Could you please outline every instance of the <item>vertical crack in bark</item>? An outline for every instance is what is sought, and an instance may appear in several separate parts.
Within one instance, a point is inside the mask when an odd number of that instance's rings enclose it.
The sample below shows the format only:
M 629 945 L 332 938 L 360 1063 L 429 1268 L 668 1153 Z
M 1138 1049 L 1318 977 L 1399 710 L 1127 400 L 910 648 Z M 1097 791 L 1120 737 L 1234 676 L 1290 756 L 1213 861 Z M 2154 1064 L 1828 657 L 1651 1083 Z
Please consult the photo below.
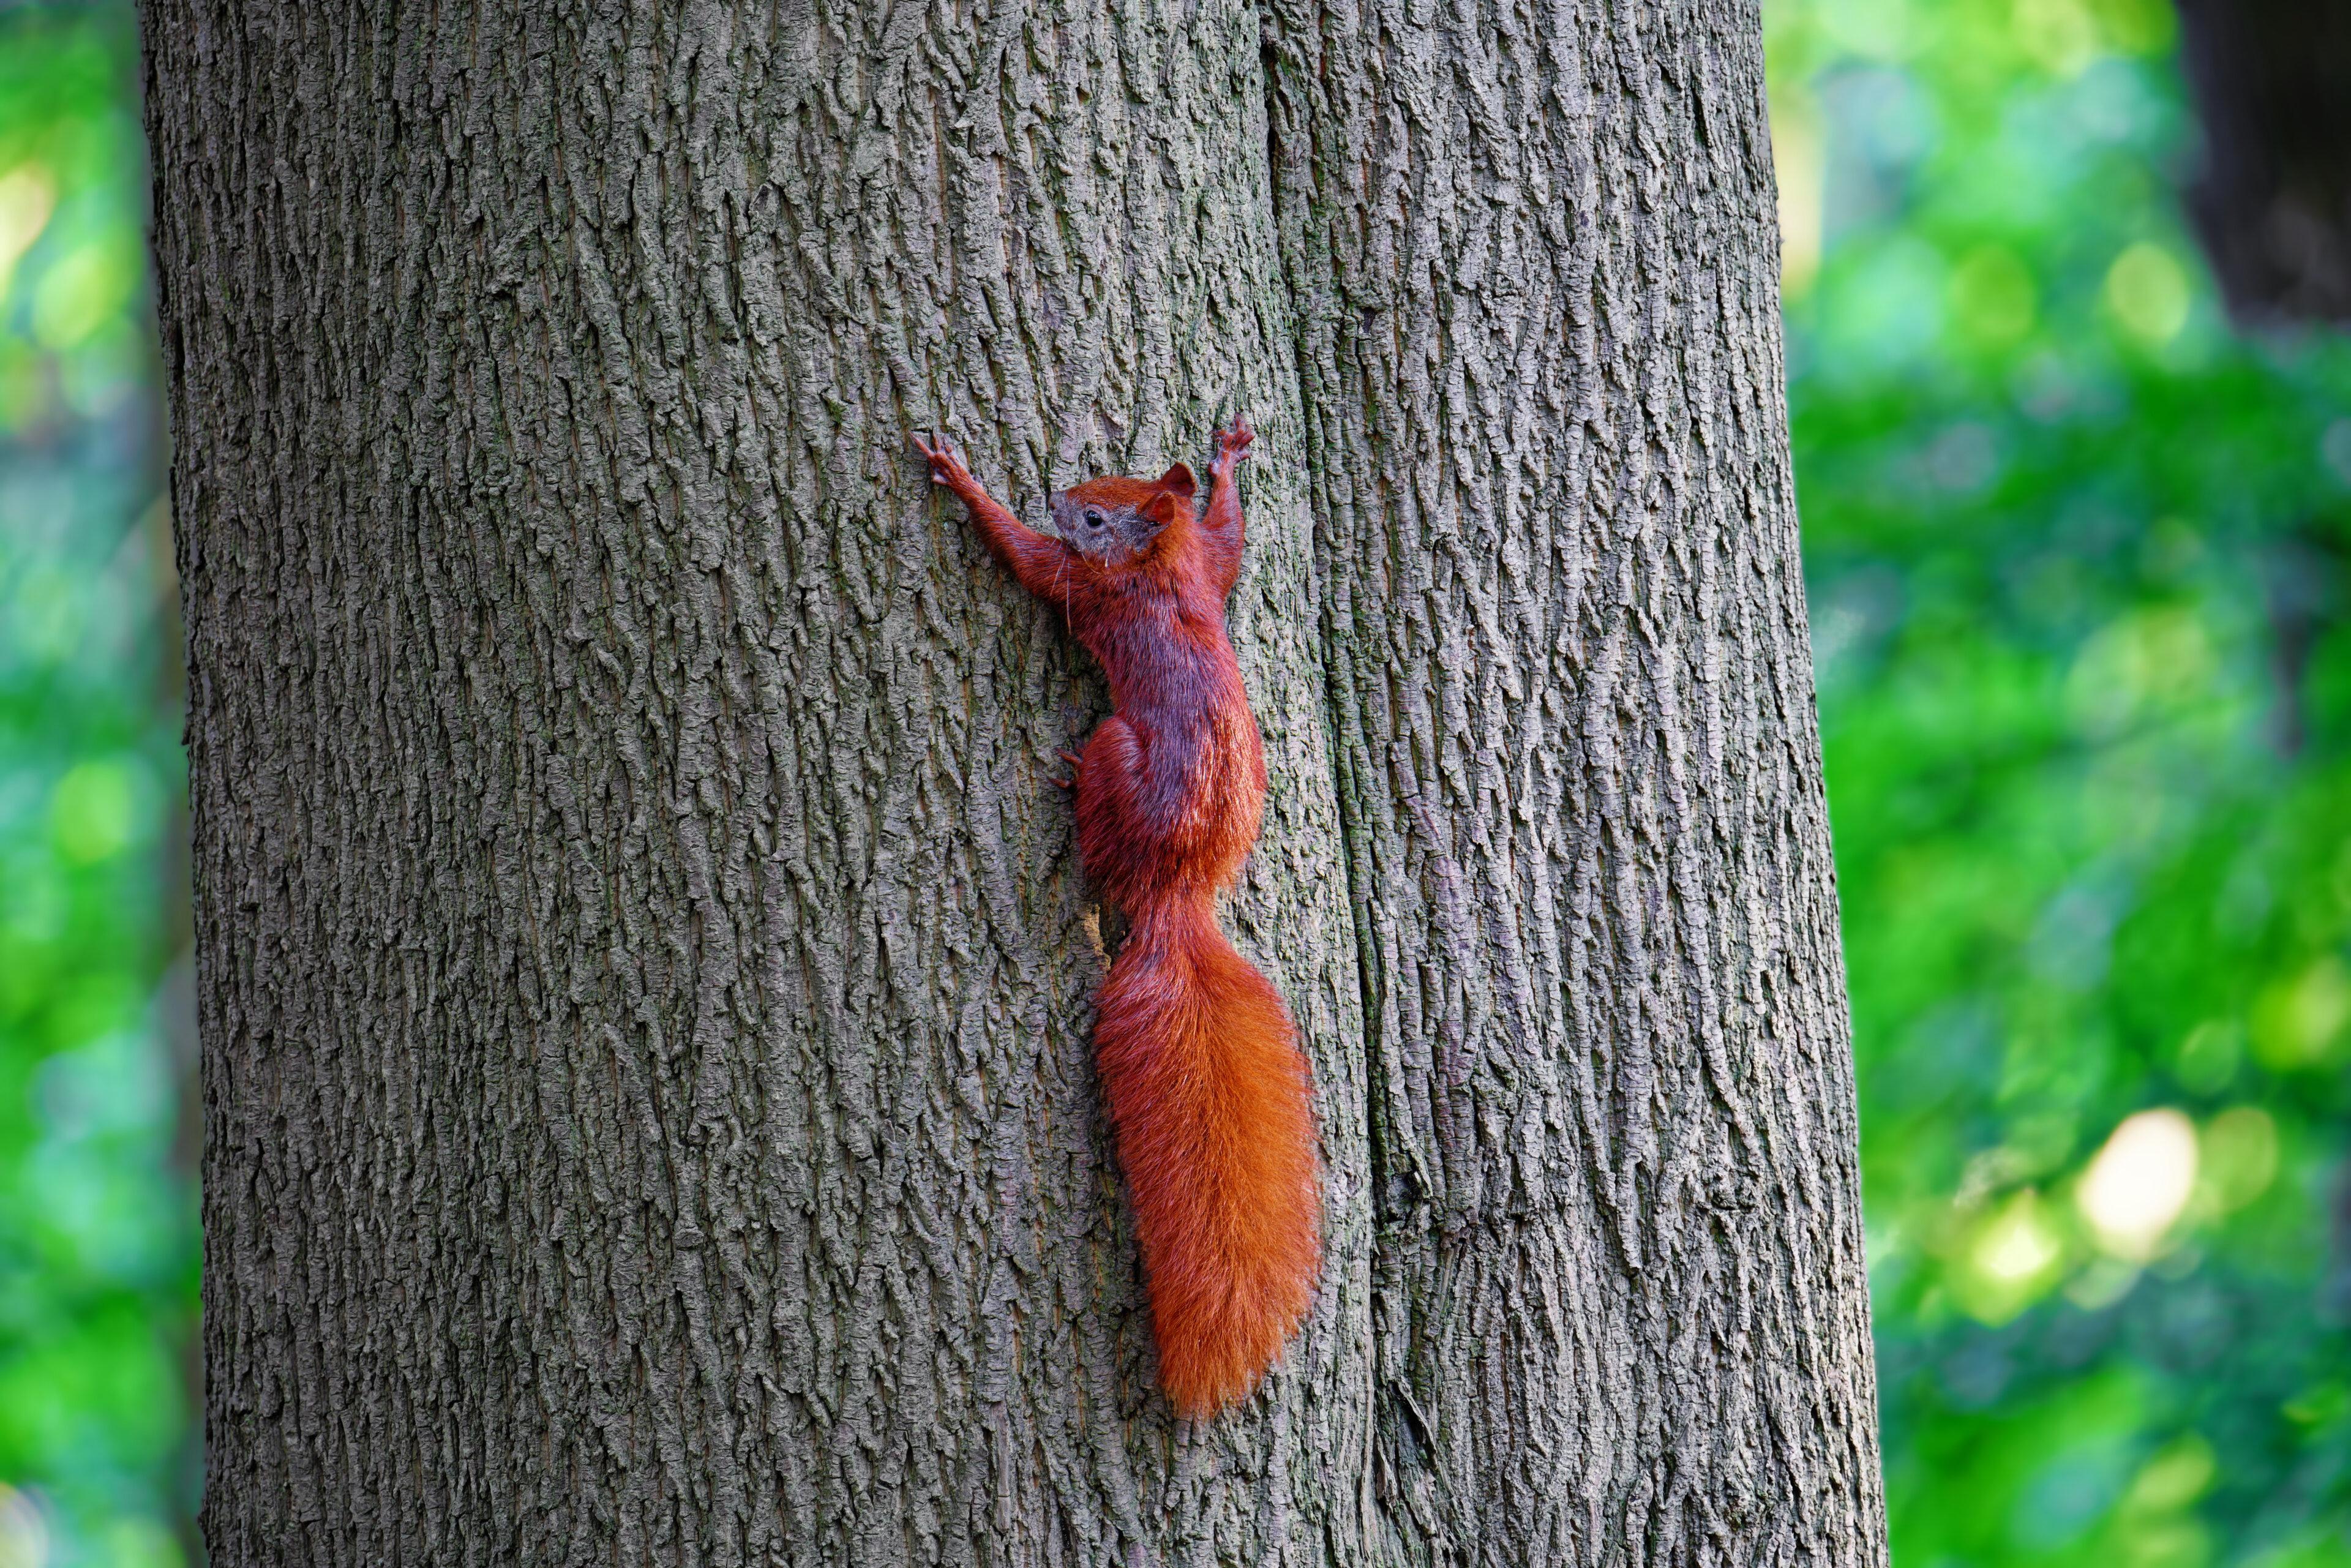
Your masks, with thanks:
M 1318 595 L 1323 714 L 1340 844 L 1339 859 L 1344 873 L 1353 961 L 1364 1029 L 1361 1043 L 1367 1077 L 1375 1082 L 1379 1075 L 1376 1032 L 1369 1026 L 1378 1006 L 1370 962 L 1369 903 L 1354 846 L 1361 816 L 1357 797 L 1361 785 L 1347 769 L 1339 737 L 1346 711 L 1340 696 L 1336 624 L 1328 590 Z M 1277 77 L 1281 50 L 1273 35 L 1274 17 L 1260 6 L 1257 14 L 1260 32 L 1259 95 L 1265 119 L 1265 179 L 1271 233 L 1278 244 L 1284 227 L 1280 97 Z M 1374 1215 L 1384 1223 L 1401 1218 L 1388 1210 L 1390 1199 L 1383 1176 L 1387 1165 L 1375 1115 L 1370 1115 L 1363 1129 L 1371 1158 L 1370 1185 Z M 1284 246 L 1283 284 L 1290 297 L 1292 329 L 1287 345 L 1301 385 L 1309 384 L 1306 334 L 1295 328 L 1297 301 L 1306 293 L 1288 275 Z M 1318 560 L 1325 555 L 1321 513 L 1311 486 L 1306 502 L 1310 531 Z M 1317 461 L 1311 412 L 1302 465 L 1311 472 Z

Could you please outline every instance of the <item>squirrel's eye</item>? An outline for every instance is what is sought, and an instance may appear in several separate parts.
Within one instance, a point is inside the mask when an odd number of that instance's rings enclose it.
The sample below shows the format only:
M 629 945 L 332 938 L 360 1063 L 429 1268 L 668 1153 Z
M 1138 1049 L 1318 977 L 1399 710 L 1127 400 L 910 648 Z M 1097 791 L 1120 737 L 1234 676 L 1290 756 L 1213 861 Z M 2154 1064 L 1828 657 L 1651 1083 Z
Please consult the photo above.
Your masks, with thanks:
M 1100 511 L 1089 510 L 1084 515 L 1085 523 L 1089 528 L 1099 528 L 1104 525 L 1105 517 Z

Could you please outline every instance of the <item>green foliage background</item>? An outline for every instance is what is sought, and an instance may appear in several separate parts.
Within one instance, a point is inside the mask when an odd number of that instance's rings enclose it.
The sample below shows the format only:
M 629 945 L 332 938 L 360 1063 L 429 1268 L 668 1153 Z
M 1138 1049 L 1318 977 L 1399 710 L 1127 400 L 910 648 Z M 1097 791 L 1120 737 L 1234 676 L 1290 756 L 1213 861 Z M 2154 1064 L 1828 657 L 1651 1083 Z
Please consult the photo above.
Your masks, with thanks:
M 1898 1564 L 2350 1564 L 2351 1370 L 2342 1317 L 2351 1297 L 2335 1227 L 2351 1040 L 2351 647 L 2337 580 L 2351 534 L 2351 355 L 2334 335 L 2238 336 L 2225 319 L 2179 211 L 2196 133 L 2175 64 L 2175 19 L 2157 0 L 1766 0 L 1787 262 L 1790 396 L 1862 1097 L 1865 1180 L 1894 1554 Z M 2105 1198 L 2147 1198 L 2175 1179 L 2171 1222 L 2121 1237 L 2101 1229 L 2091 1166 L 2127 1116 L 2171 1141 L 2110 1162 Z
M 1787 260 L 1790 393 L 1856 1033 L 1887 1479 L 1897 1564 L 2351 1565 L 2351 1264 L 2340 1229 L 2351 1008 L 2351 649 L 2340 580 L 2351 538 L 2351 351 L 2328 334 L 2243 338 L 2222 318 L 2174 195 L 2195 144 L 2162 0 L 1766 0 Z M 193 1553 L 195 1249 L 174 580 L 164 516 L 133 33 L 124 6 L 0 8 L 0 1563 L 173 1563 Z M 2138 1229 L 2102 1228 L 2100 1192 L 2141 1199 Z
M 183 1087 L 192 1046 L 185 956 L 176 592 L 162 491 L 163 446 L 144 246 L 146 190 L 129 6 L 0 8 L 0 1566 L 89 1563 L 157 1568 L 185 1561 L 198 1473 L 191 1415 L 197 1257 L 192 1127 L 183 1128 Z

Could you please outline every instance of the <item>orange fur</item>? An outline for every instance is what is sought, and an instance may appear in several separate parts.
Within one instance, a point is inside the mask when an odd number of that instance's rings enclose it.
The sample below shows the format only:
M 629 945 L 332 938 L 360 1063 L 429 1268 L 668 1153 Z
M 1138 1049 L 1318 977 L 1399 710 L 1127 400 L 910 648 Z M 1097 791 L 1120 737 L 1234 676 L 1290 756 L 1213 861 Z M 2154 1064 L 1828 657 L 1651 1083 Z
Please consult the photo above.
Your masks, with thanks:
M 964 498 L 988 545 L 1029 590 L 1057 604 L 1109 675 L 1115 711 L 1092 736 L 1073 776 L 1081 854 L 1090 877 L 1127 913 L 1131 927 L 1102 988 L 1095 1035 L 1100 1066 L 1142 1244 L 1164 1386 L 1179 1411 L 1205 1416 L 1250 1391 L 1306 1311 L 1321 1258 L 1315 1134 L 1307 1070 L 1279 992 L 1227 942 L 1215 921 L 1214 897 L 1233 882 L 1259 830 L 1266 780 L 1261 745 L 1224 626 L 1224 603 L 1237 579 L 1244 530 L 1231 471 L 1254 434 L 1239 419 L 1219 435 L 1207 512 L 1194 517 L 1192 475 L 1179 464 L 1156 481 L 1098 478 L 1050 497 L 1058 538 L 1027 529 L 983 492 L 946 445 L 917 442 L 935 478 Z
M 1313 1121 L 1304 1065 L 1280 996 L 1221 936 L 1207 897 L 1171 897 L 1139 912 L 1102 988 L 1096 1034 L 1099 1061 L 1135 1211 L 1150 1291 L 1162 1382 L 1179 1411 L 1204 1415 L 1249 1393 L 1305 1312 L 1320 1258 Z

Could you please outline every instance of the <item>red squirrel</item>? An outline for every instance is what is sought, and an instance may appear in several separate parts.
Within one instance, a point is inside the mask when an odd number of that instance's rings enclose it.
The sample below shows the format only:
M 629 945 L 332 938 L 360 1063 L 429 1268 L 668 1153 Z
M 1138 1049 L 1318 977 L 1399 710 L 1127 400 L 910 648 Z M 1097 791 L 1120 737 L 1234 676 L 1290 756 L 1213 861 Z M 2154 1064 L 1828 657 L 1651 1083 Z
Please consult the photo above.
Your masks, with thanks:
M 1239 416 L 1217 436 L 1206 514 L 1195 517 L 1193 474 L 1179 462 L 1155 481 L 1099 477 L 1048 497 L 1054 536 L 1032 531 L 984 492 L 946 443 L 909 438 L 929 463 L 931 478 L 960 497 L 990 549 L 1029 591 L 1055 605 L 1108 674 L 1114 707 L 1071 764 L 1079 846 L 1087 876 L 1126 914 L 1130 927 L 1100 989 L 1095 1040 L 1120 1159 L 1133 1193 L 1164 1386 L 1179 1413 L 1206 1416 L 1254 1387 L 1305 1312 L 1321 1258 L 1316 1140 L 1308 1071 L 1281 997 L 1219 931 L 1214 898 L 1233 883 L 1259 831 L 1267 780 L 1261 741 L 1226 631 L 1224 611 L 1238 577 L 1245 530 L 1232 471 L 1255 436 Z

